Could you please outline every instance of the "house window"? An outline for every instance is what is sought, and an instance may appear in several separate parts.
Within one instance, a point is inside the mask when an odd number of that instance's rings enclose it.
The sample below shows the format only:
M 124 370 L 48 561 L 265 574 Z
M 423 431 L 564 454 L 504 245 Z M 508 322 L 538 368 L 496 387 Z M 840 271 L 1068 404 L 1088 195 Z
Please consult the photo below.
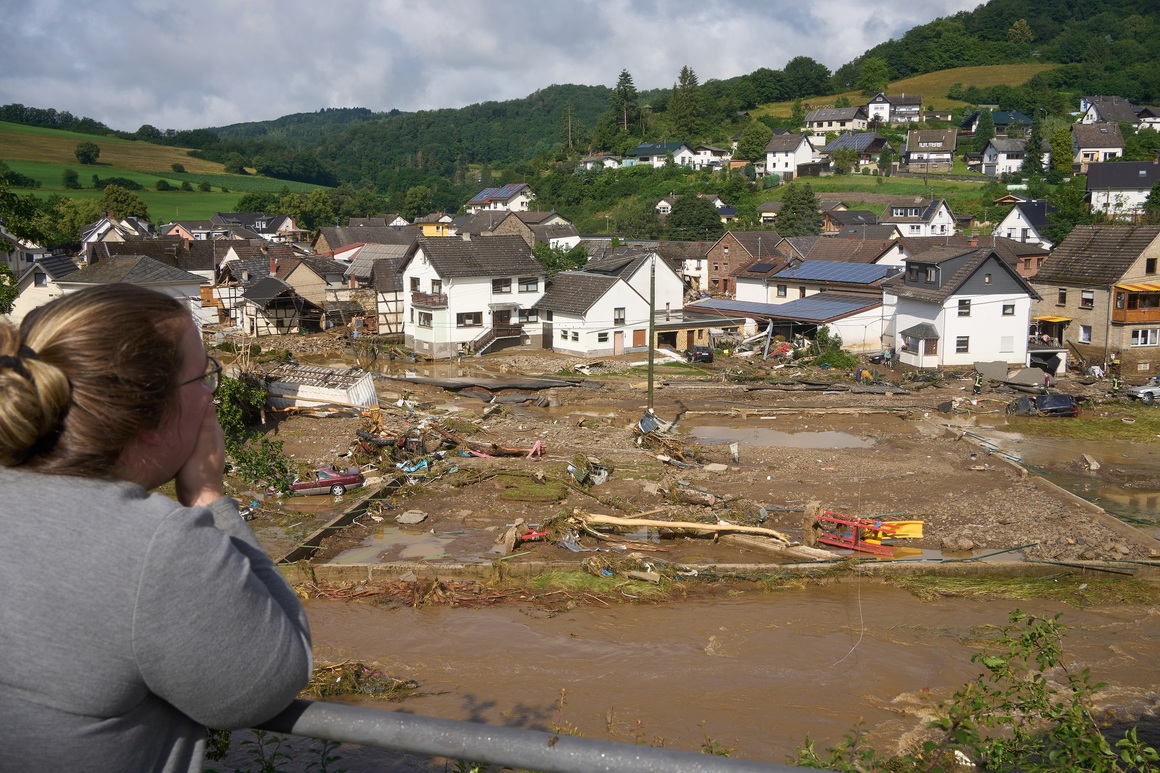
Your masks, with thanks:
M 971 317 L 971 299 L 960 299 L 958 302 L 958 317 Z
M 712 267 L 712 271 L 715 272 L 719 272 L 720 268 L 720 266 L 719 262 L 713 262 Z
M 991 284 L 992 282 L 992 274 L 988 273 L 987 272 L 984 276 L 984 284 Z
M 806 288 L 804 287 L 799 287 L 799 298 L 805 298 L 806 296 Z
M 1153 274 L 1157 273 L 1157 258 L 1147 258 L 1145 264 L 1145 273 L 1149 274 Z
M 918 225 L 912 225 L 908 226 L 910 235 L 917 235 L 921 233 L 921 227 Z
M 597 335 L 597 341 L 600 343 L 607 343 L 609 339 L 609 332 L 599 332 Z
M 1081 296 L 1079 306 L 1083 309 L 1090 309 L 1094 308 L 1094 290 L 1081 290 Z
M 492 282 L 492 294 L 510 294 L 512 290 L 512 280 L 509 278 L 503 278 L 501 279 L 494 279 Z
M 787 285 L 777 285 L 776 290 L 776 296 L 782 298 L 787 297 Z
M 34 285 L 38 287 L 43 287 L 47 286 L 47 275 L 42 273 L 36 273 L 34 276 Z
M 721 272 L 726 274 L 729 270 L 729 266 L 728 262 L 723 262 L 721 265 Z
M 726 256 L 730 255 L 729 254 L 729 245 L 725 244 L 727 245 L 723 245 L 723 254 Z
M 1115 298 L 1115 307 L 1118 309 L 1124 309 L 1125 299 L 1125 294 L 1122 292 L 1117 292 Z
M 553 321 L 553 311 L 548 309 L 545 313 L 545 319 L 550 322 Z
M 522 293 L 525 292 L 537 292 L 539 287 L 538 277 L 523 277 L 518 280 L 518 291 Z
M 1080 325 L 1079 332 L 1079 342 L 1089 344 L 1092 342 L 1092 325 Z
M 442 293 L 442 281 L 437 279 L 431 279 L 431 294 L 437 295 Z
M 930 339 L 923 342 L 924 355 L 938 355 L 938 339 Z
M 1057 301 L 1057 305 L 1062 306 L 1066 305 L 1067 299 L 1067 290 L 1063 288 L 1058 289 Z
M 918 281 L 919 276 L 919 272 L 918 267 L 913 265 L 907 267 L 907 279 L 910 281 Z
M 578 332 L 576 331 L 572 331 L 571 334 L 571 341 L 574 342 L 578 342 L 579 338 Z
M 1131 333 L 1130 345 L 1134 347 L 1147 346 L 1157 346 L 1160 341 L 1160 328 L 1153 328 L 1149 329 L 1143 329 L 1133 330 Z
M 1002 316 L 1015 316 L 1015 303 L 1006 303 L 1002 305 Z
M 518 320 L 520 324 L 534 323 L 538 321 L 538 310 L 533 308 L 534 309 L 520 309 L 518 312 Z
M 410 290 L 413 292 L 419 292 L 421 289 L 421 281 L 419 277 L 411 277 L 409 281 L 410 281 Z
M 460 313 L 456 315 L 456 325 L 461 328 L 470 327 L 477 327 L 482 325 L 482 312 L 476 312 Z
M 969 336 L 960 336 L 956 338 L 955 350 L 957 354 L 964 354 L 969 353 Z
M 928 267 L 925 272 L 925 283 L 935 283 L 937 275 L 937 270 L 933 267 Z
M 626 320 L 626 307 L 614 308 L 614 320 L 613 318 L 614 325 L 624 325 Z
M 560 330 L 560 338 L 563 342 L 568 340 L 568 331 L 564 330 Z
M 431 328 L 433 325 L 433 313 L 420 311 L 418 314 L 418 327 Z

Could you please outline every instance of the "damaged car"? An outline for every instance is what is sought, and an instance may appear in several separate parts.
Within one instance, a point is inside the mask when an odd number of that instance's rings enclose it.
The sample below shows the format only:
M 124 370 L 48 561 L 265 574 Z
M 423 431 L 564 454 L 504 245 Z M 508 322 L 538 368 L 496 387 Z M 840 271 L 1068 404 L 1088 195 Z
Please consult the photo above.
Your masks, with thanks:
M 1160 376 L 1154 376 L 1141 385 L 1131 387 L 1124 392 L 1129 398 L 1136 399 L 1147 405 L 1155 404 L 1160 398 Z
M 1078 401 L 1074 395 L 1052 393 L 1048 394 L 1034 395 L 1028 394 L 1020 396 L 1008 404 L 1006 408 L 1006 413 L 1017 416 L 1073 417 L 1078 415 L 1079 411 Z
M 345 471 L 338 470 L 329 465 L 315 470 L 304 476 L 297 476 L 290 482 L 290 490 L 292 494 L 299 495 L 331 494 L 335 496 L 340 496 L 350 489 L 360 487 L 365 484 L 365 477 L 358 468 L 351 468 Z

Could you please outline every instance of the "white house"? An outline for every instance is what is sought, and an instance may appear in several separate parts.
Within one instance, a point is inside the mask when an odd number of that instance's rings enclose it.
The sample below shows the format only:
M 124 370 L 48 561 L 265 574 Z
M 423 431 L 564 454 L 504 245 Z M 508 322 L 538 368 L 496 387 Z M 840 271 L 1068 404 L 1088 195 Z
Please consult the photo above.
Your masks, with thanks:
M 889 95 L 879 92 L 866 105 L 867 118 L 870 123 L 877 124 L 907 123 L 921 121 L 922 95 L 910 94 Z
M 882 281 L 900 272 L 898 267 L 875 263 L 857 263 L 828 260 L 808 260 L 800 263 L 795 263 L 767 276 L 758 276 L 756 272 L 742 272 L 737 275 L 736 300 L 779 305 L 825 292 L 841 292 L 849 294 L 865 294 L 876 300 L 880 299 Z
M 544 293 L 547 272 L 533 255 L 526 241 L 518 236 L 489 236 L 467 240 L 454 237 L 422 237 L 408 251 L 401 264 L 404 288 L 405 344 L 417 351 L 438 358 L 452 357 L 459 353 L 482 353 L 501 340 L 504 344 L 534 343 L 540 339 L 539 319 L 535 306 Z
M 691 149 L 693 154 L 693 169 L 700 169 L 707 168 L 712 169 L 717 169 L 722 167 L 732 159 L 732 152 L 709 145 L 702 144 L 696 146 Z
M 643 143 L 627 153 L 620 164 L 625 167 L 637 165 L 648 165 L 658 168 L 664 167 L 670 155 L 675 165 L 692 167 L 695 156 L 692 150 L 685 142 L 662 142 L 660 143 Z
M 2 221 L 0 221 L 0 261 L 5 261 L 15 277 L 21 277 L 32 265 L 37 259 L 42 258 L 50 254 L 48 250 L 19 238 L 10 233 L 5 229 Z
M 7 319 L 17 326 L 30 311 L 62 295 L 63 291 L 58 282 L 79 269 L 66 255 L 46 255 L 38 258 L 17 277 L 15 284 L 17 295 Z
M 1092 163 L 1088 165 L 1087 182 L 1091 211 L 1104 213 L 1109 219 L 1131 222 L 1143 217 L 1143 206 L 1153 188 L 1160 180 L 1160 162 L 1114 162 L 1110 163 Z
M 1080 107 L 1083 114 L 1078 121 L 1083 124 L 1092 124 L 1104 122 L 1136 124 L 1140 110 L 1124 97 L 1095 95 L 1081 97 Z
M 990 139 L 983 153 L 982 171 L 985 175 L 998 176 L 1021 171 L 1025 155 L 1027 139 L 1023 138 L 997 138 Z
M 478 193 L 465 204 L 465 209 L 470 215 L 486 210 L 498 210 L 529 211 L 531 203 L 535 200 L 535 194 L 526 183 L 515 183 L 496 188 L 486 188 Z
M 1027 363 L 1027 348 L 1032 300 L 1041 297 L 1017 272 L 992 249 L 967 245 L 936 247 L 906 261 L 905 272 L 884 283 L 883 301 L 890 324 L 884 337 L 885 344 L 896 348 L 901 362 L 918 368 L 973 367 L 976 362 L 1002 361 L 1020 368 Z
M 98 262 L 58 278 L 56 283 L 64 295 L 91 286 L 118 283 L 127 283 L 141 285 L 174 297 L 187 305 L 199 326 L 204 321 L 201 288 L 209 284 L 208 280 L 195 274 L 160 262 L 147 256 L 115 256 L 103 258 Z M 211 320 L 216 322 L 216 312 Z
M 807 113 L 805 120 L 805 127 L 811 143 L 819 148 L 826 144 L 826 135 L 831 132 L 837 134 L 847 131 L 865 131 L 868 127 L 868 119 L 866 107 L 860 105 L 855 107 L 835 108 L 831 107 L 816 109 Z
M 1021 242 L 1038 244 L 1049 250 L 1053 245 L 1046 235 L 1046 229 L 1049 224 L 1047 215 L 1055 209 L 1045 200 L 1018 201 L 994 228 L 991 233 Z
M 766 174 L 778 174 L 784 182 L 792 180 L 797 176 L 798 166 L 810 163 L 813 157 L 813 147 L 804 135 L 794 134 L 774 134 L 767 144 L 765 151 L 766 155 Z
M 890 202 L 880 220 L 881 224 L 895 225 L 902 236 L 933 236 L 954 235 L 956 228 L 955 217 L 944 199 L 935 199 L 931 200 L 919 197 L 913 199 Z
M 1102 122 L 1093 124 L 1072 124 L 1073 165 L 1078 165 L 1081 174 L 1086 174 L 1089 164 L 1110 161 L 1123 155 L 1125 143 L 1118 124 Z

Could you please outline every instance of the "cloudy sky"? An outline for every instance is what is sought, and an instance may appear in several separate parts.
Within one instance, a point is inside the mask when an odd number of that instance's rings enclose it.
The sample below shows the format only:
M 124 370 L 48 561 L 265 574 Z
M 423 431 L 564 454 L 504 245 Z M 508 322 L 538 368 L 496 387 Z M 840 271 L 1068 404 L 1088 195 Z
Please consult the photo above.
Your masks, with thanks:
M 268 119 L 330 107 L 366 107 L 376 111 L 431 109 L 522 97 L 551 84 L 613 85 L 622 69 L 629 70 L 639 90 L 673 85 L 683 64 L 692 67 L 700 81 L 729 78 L 763 67 L 782 69 L 793 56 L 807 55 L 833 70 L 880 42 L 900 36 L 911 27 L 978 5 L 980 0 L 793 0 L 447 0 L 111 0 L 0 0 L 5 39 L 0 70 L 0 102 L 62 110 L 101 121 L 114 129 L 134 131 L 145 123 L 161 129 L 189 129 Z

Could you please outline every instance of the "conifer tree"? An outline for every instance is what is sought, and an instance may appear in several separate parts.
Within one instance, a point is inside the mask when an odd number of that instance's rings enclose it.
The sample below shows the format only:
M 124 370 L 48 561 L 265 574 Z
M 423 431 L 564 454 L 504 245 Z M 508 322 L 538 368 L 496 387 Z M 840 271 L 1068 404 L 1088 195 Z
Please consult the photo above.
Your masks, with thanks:
M 816 197 L 809 183 L 800 186 L 795 182 L 791 182 L 786 188 L 776 222 L 776 231 L 783 236 L 801 236 L 820 235 L 822 228 L 823 218 L 819 211 Z
M 611 104 L 613 110 L 616 114 L 619 129 L 624 132 L 631 132 L 631 127 L 635 126 L 639 116 L 638 94 L 631 75 L 625 68 L 621 72 L 616 85 L 613 90 Z
M 1043 126 L 1039 120 L 1032 123 L 1025 150 L 1022 171 L 1031 176 L 1042 176 L 1044 172 L 1042 145 L 1043 141 Z
M 974 146 L 974 150 L 981 153 L 986 149 L 987 145 L 995 136 L 995 126 L 993 117 L 990 110 L 981 110 L 979 116 L 975 131 Z
M 680 137 L 685 138 L 691 136 L 695 129 L 698 116 L 698 80 L 694 71 L 686 65 L 681 68 L 678 84 L 674 87 L 674 91 L 670 106 L 671 121 L 674 129 Z

